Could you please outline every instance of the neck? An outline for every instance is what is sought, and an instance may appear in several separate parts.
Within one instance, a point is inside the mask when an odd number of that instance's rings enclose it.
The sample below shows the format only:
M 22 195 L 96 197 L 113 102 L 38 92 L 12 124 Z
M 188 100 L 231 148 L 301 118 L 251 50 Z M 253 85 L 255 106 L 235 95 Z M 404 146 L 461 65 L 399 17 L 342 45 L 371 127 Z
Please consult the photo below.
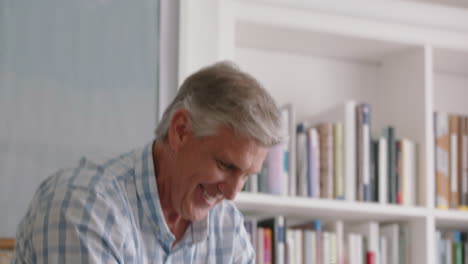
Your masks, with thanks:
M 190 222 L 182 218 L 182 217 L 174 208 L 171 197 L 171 175 L 173 175 L 172 168 L 175 168 L 173 155 L 166 143 L 157 140 L 153 145 L 153 161 L 155 170 L 155 174 L 160 201 L 161 206 L 165 219 L 167 225 L 175 237 L 174 246 L 182 238 Z

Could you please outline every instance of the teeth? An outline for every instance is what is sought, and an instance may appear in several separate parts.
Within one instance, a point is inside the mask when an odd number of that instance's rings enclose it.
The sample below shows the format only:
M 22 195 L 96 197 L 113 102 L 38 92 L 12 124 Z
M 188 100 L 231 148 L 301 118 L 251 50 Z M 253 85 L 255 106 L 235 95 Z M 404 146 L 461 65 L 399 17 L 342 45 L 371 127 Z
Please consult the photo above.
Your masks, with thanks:
M 215 202 L 219 199 L 220 195 L 219 192 L 217 195 L 213 196 L 210 195 L 207 191 L 203 185 L 199 185 L 202 187 L 202 192 L 204 196 L 205 199 L 211 204 Z

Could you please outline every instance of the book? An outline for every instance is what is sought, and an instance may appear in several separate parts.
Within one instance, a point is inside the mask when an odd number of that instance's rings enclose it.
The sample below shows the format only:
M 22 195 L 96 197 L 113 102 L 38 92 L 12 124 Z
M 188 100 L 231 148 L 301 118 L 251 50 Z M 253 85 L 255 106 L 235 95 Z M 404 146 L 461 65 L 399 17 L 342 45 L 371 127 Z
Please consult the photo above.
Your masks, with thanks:
M 336 263 L 339 264 L 344 264 L 345 262 L 344 234 L 344 225 L 343 221 L 339 220 L 333 220 L 335 221 L 327 222 L 324 226 L 324 228 L 334 233 L 334 234 L 336 241 L 336 250 L 335 254 L 336 258 Z
M 317 127 L 319 138 L 320 164 L 320 197 L 333 199 L 334 181 L 334 175 L 333 156 L 334 158 L 333 149 L 333 123 L 320 123 Z
M 380 237 L 380 264 L 388 264 L 388 247 L 387 238 L 385 237 Z
M 297 229 L 295 231 L 294 229 L 295 237 L 295 244 L 296 248 L 295 253 L 296 253 L 296 257 L 295 257 L 297 262 L 295 263 L 303 263 L 304 255 L 305 252 L 304 247 L 304 234 L 303 230 Z
M 308 141 L 307 137 L 308 137 L 305 123 L 301 123 L 297 125 L 296 136 L 296 175 L 297 181 L 296 194 L 299 196 L 307 197 L 309 192 L 308 175 L 309 166 L 310 166 L 308 158 Z
M 317 128 L 309 128 L 308 131 L 307 138 L 308 146 L 307 150 L 308 156 L 308 166 L 307 188 L 309 197 L 321 197 L 322 192 L 320 187 L 321 167 L 321 155 L 319 134 Z
M 285 263 L 297 263 L 296 256 L 296 251 L 295 253 L 296 248 L 295 239 L 295 230 L 293 229 L 287 228 L 286 231 L 286 256 L 287 262 Z
M 388 168 L 388 155 L 387 138 L 383 137 L 380 137 L 378 143 L 378 184 L 379 192 L 378 190 L 379 198 L 379 202 L 384 204 L 388 202 L 388 177 L 387 175 L 388 171 L 387 166 Z
M 267 184 L 268 182 L 267 192 L 271 194 L 280 195 L 287 195 L 287 176 L 284 172 L 283 166 L 285 161 L 284 158 L 284 150 L 282 145 L 279 144 L 271 147 L 268 153 L 267 168 Z
M 271 228 L 265 228 L 263 229 L 264 233 L 264 263 L 267 264 L 275 264 L 274 261 L 274 244 L 275 246 L 273 239 L 273 232 Z
M 449 195 L 450 189 L 449 185 L 450 181 L 449 174 L 449 156 L 450 144 L 448 128 L 448 114 L 443 112 L 435 112 L 434 115 L 435 137 L 435 152 L 436 186 L 436 206 L 441 209 L 447 209 L 449 206 Z
M 296 196 L 297 192 L 296 185 L 296 153 L 295 149 L 296 145 L 296 132 L 295 109 L 293 104 L 289 103 L 281 107 L 283 133 L 287 135 L 285 142 L 283 142 L 284 154 L 285 155 L 283 169 L 288 178 L 287 183 L 288 184 L 286 194 L 292 196 Z
M 259 263 L 263 263 L 265 262 L 264 257 L 265 259 L 265 239 L 264 228 L 258 227 L 257 230 L 257 236 L 256 255 L 256 262 Z
M 403 204 L 403 196 L 402 191 L 403 186 L 402 182 L 403 178 L 402 169 L 402 157 L 403 159 L 402 150 L 402 145 L 400 140 L 397 140 L 396 143 L 396 188 L 397 192 L 396 197 L 397 201 L 395 202 L 398 204 Z
M 454 262 L 452 263 L 457 264 L 463 264 L 463 243 L 461 239 L 461 232 L 457 231 L 456 231 L 454 232 L 453 233 L 453 242 Z
M 257 236 L 258 230 L 257 223 L 257 219 L 253 217 L 247 217 L 249 218 L 245 218 L 244 225 L 248 234 L 249 234 L 250 241 L 255 251 L 256 253 L 257 251 L 257 247 L 258 241 L 257 243 L 258 234 Z
M 304 256 L 303 263 L 313 263 L 315 260 L 315 255 L 313 254 L 315 250 L 314 245 L 315 236 L 315 232 L 311 230 L 304 230 L 304 246 L 303 250 L 304 252 Z M 300 262 L 291 262 L 294 263 L 302 263 Z
M 322 234 L 323 237 L 322 242 L 322 247 L 323 251 L 322 258 L 322 264 L 329 264 L 331 261 L 330 254 L 331 256 L 331 244 L 330 233 L 326 231 L 325 230 Z
M 390 224 L 384 225 L 380 227 L 380 234 L 387 239 L 388 245 L 389 255 L 388 253 L 389 258 L 387 263 L 390 264 L 403 264 L 401 263 L 400 262 L 400 242 L 399 233 L 400 235 L 399 229 L 400 229 L 398 224 L 394 223 L 395 224 Z
M 371 183 L 371 149 L 372 149 L 370 133 L 370 105 L 365 103 L 356 105 L 356 156 L 358 160 L 356 167 L 356 183 L 357 199 L 361 201 L 373 201 L 373 191 Z
M 402 151 L 402 183 L 403 205 L 411 206 L 415 204 L 416 197 L 416 193 L 415 184 L 417 174 L 416 169 L 416 148 L 415 143 L 407 139 L 401 139 Z
M 450 181 L 450 191 L 449 202 L 450 208 L 458 208 L 459 204 L 458 187 L 458 145 L 459 127 L 458 129 L 459 123 L 459 119 L 457 115 L 450 114 L 448 118 L 449 118 L 449 130 L 450 146 L 449 157 L 450 165 L 449 169 Z
M 459 172 L 461 176 L 461 184 L 460 201 L 461 205 L 460 209 L 464 210 L 468 210 L 468 117 L 464 116 L 466 117 L 462 117 L 462 121 L 460 126 L 461 144 L 461 153 L 460 157 L 461 163 L 461 172 Z
M 347 101 L 347 102 L 336 105 L 310 118 L 311 124 L 317 124 L 320 122 L 339 122 L 343 124 L 343 143 L 344 171 L 343 169 L 344 177 L 345 199 L 351 201 L 356 200 L 355 188 L 356 158 L 356 115 L 355 110 L 356 106 L 356 102 L 352 101 Z
M 396 150 L 395 129 L 390 126 L 385 128 L 384 129 L 383 134 L 386 139 L 387 143 L 387 172 L 388 194 L 388 203 L 397 203 L 397 176 L 396 165 L 397 167 Z
M 333 153 L 334 155 L 334 184 L 335 182 L 334 189 L 334 198 L 342 200 L 345 198 L 344 184 L 343 161 L 344 157 L 343 156 L 343 124 L 340 122 L 338 122 L 333 124 L 333 132 L 334 136 L 333 137 L 334 141 L 333 145 L 334 149 Z
M 371 157 L 370 164 L 371 170 L 370 177 L 371 201 L 375 202 L 379 202 L 379 179 L 378 175 L 379 167 L 379 141 L 377 140 L 372 139 L 371 142 Z

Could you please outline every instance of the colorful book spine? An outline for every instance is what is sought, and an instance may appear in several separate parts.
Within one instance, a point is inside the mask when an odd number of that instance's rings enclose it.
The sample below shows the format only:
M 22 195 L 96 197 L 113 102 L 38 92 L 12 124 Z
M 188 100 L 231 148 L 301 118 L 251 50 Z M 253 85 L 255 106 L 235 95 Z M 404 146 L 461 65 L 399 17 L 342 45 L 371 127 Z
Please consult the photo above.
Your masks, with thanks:
M 264 263 L 267 264 L 273 264 L 273 253 L 274 255 L 273 246 L 273 238 L 272 229 L 270 228 L 265 228 L 264 231 Z
M 258 226 L 272 230 L 272 258 L 275 264 L 284 264 L 286 257 L 285 245 L 286 241 L 285 242 L 286 237 L 285 230 L 285 220 L 283 216 L 276 216 L 276 217 L 263 220 L 258 222 Z
M 453 244 L 454 260 L 453 264 L 463 264 L 463 243 L 461 239 L 461 232 L 457 231 L 456 230 L 453 234 Z

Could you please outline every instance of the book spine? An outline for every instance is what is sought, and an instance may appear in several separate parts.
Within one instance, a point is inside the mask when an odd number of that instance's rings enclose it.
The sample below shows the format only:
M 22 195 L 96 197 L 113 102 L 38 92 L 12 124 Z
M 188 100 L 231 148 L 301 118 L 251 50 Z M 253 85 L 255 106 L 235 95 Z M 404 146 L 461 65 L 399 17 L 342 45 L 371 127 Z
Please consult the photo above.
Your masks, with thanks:
M 454 264 L 463 264 L 463 244 L 461 240 L 461 234 L 459 231 L 455 231 L 454 234 L 453 246 L 454 252 Z
M 344 152 L 345 172 L 344 170 L 345 178 L 345 192 L 346 200 L 351 201 L 355 201 L 357 197 L 356 196 L 356 162 L 357 164 L 356 153 L 356 102 L 350 101 L 345 104 L 344 111 L 345 118 L 344 119 Z
M 268 155 L 268 193 L 278 195 L 282 195 L 285 193 L 283 192 L 285 185 L 285 177 L 283 168 L 284 160 L 284 156 L 283 147 L 280 143 L 270 148 Z
M 320 140 L 319 144 L 320 152 L 320 185 L 321 193 L 320 197 L 325 198 L 333 198 L 333 124 L 329 123 L 323 123 L 317 127 L 319 135 Z
M 396 196 L 397 200 L 397 204 L 403 204 L 403 196 L 402 192 L 403 184 L 402 165 L 402 146 L 401 141 L 397 141 L 396 144 L 396 186 L 397 194 Z
M 414 205 L 415 201 L 415 184 L 414 184 L 416 177 L 416 156 L 415 143 L 407 139 L 402 139 L 402 154 L 403 156 L 402 161 L 403 195 L 403 204 L 409 206 Z
M 450 162 L 450 193 L 449 200 L 450 208 L 458 208 L 459 204 L 458 199 L 458 124 L 458 116 L 454 115 L 449 115 L 449 122 L 450 144 L 450 154 L 449 158 Z
M 372 193 L 373 191 L 371 187 L 371 168 L 370 164 L 371 158 L 371 148 L 372 150 L 371 141 L 371 109 L 369 104 L 361 104 L 362 118 L 362 169 L 363 191 L 363 201 L 373 201 Z
M 289 132 L 291 131 L 289 126 L 290 122 L 290 113 L 291 109 L 288 107 L 282 109 L 281 115 L 283 135 L 285 135 L 285 140 L 281 143 L 282 149 L 282 156 L 283 154 L 281 168 L 282 185 L 280 188 L 280 195 L 288 195 L 290 190 L 290 186 L 289 182 L 290 178 L 290 164 L 291 152 L 290 154 L 291 144 L 290 146 L 292 136 Z
M 310 183 L 311 192 L 310 193 L 310 197 L 321 197 L 321 188 L 320 184 L 321 176 L 321 158 L 320 143 L 319 134 L 316 128 L 311 128 L 308 130 L 309 148 L 309 175 L 308 180 Z
M 393 127 L 388 127 L 384 129 L 384 134 L 387 140 L 387 148 L 388 152 L 387 157 L 388 158 L 387 163 L 387 174 L 389 187 L 388 198 L 389 203 L 397 203 L 396 193 L 397 195 L 397 189 L 396 160 L 396 151 L 395 132 Z
M 375 260 L 375 256 L 374 252 L 367 252 L 366 257 L 366 264 L 376 264 Z
M 272 230 L 269 228 L 265 228 L 264 231 L 264 263 L 267 264 L 273 264 L 272 259 L 273 261 L 273 247 Z
M 334 172 L 335 184 L 334 197 L 338 199 L 343 200 L 345 195 L 344 192 L 344 181 L 343 164 L 344 166 L 343 157 L 343 123 L 335 123 L 334 126 Z
M 388 157 L 387 159 L 388 154 L 387 139 L 388 138 L 382 137 L 379 139 L 379 143 L 378 152 L 379 150 L 378 159 L 379 159 L 378 164 L 379 164 L 378 169 L 378 175 L 379 181 L 378 179 L 379 187 L 379 202 L 382 203 L 388 203 L 388 175 L 387 177 L 388 169 L 387 170 L 388 163 Z
M 274 249 L 275 264 L 284 264 L 285 258 L 285 220 L 283 216 L 277 216 L 274 221 L 275 222 L 274 226 L 275 228 L 274 232 L 275 250 Z
M 322 225 L 320 220 L 314 220 L 313 225 L 314 223 L 314 228 L 316 236 L 316 250 L 317 256 L 316 258 L 317 264 L 323 264 L 323 244 L 322 233 L 323 235 L 322 229 Z
M 257 229 L 257 249 L 256 253 L 257 259 L 257 263 L 265 263 L 265 259 L 264 261 L 265 255 L 265 240 L 266 240 L 264 231 L 265 229 L 261 227 L 260 227 L 258 228 Z
M 372 140 L 371 157 L 370 165 L 371 165 L 370 183 L 371 189 L 371 194 L 372 198 L 371 201 L 378 202 L 379 202 L 379 179 L 378 175 L 379 167 L 379 157 L 378 159 L 379 151 L 379 141 L 377 140 Z
M 468 210 L 468 117 L 462 117 L 463 121 L 461 127 L 460 133 L 462 140 L 461 144 L 462 148 L 461 157 L 461 162 L 462 166 L 461 173 L 461 195 L 460 199 L 461 203 L 461 209 L 464 210 Z
M 435 156 L 436 160 L 435 164 L 436 174 L 436 206 L 441 209 L 447 209 L 449 206 L 449 157 L 450 145 L 448 123 L 448 114 L 441 112 L 434 113 L 435 127 Z
M 308 160 L 309 153 L 308 146 L 308 141 L 305 126 L 306 125 L 302 123 L 297 126 L 296 137 L 296 164 L 297 190 L 296 195 L 305 197 L 309 196 L 311 192 L 310 183 L 307 179 L 310 168 L 310 164 Z
M 363 178 L 363 141 L 362 143 L 363 135 L 363 127 L 362 104 L 356 106 L 356 157 L 357 161 L 356 166 L 356 197 L 358 201 L 364 201 Z

